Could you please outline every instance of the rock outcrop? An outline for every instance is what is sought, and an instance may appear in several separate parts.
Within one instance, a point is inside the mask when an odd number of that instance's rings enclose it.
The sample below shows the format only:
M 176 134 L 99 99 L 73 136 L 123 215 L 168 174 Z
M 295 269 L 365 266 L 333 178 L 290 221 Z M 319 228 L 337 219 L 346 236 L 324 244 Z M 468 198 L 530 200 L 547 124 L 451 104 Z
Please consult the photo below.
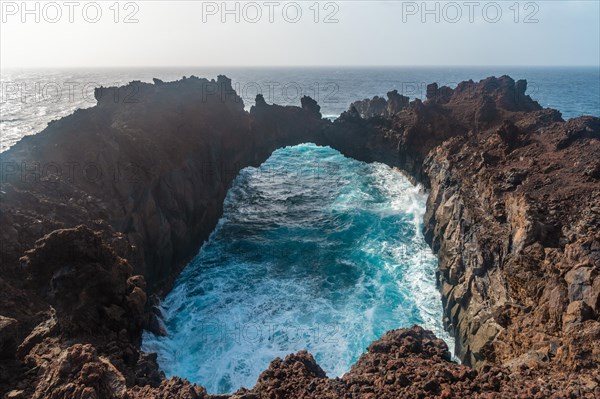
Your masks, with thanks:
M 351 104 L 351 108 L 354 108 L 362 118 L 369 118 L 377 116 L 385 117 L 389 117 L 409 107 L 410 98 L 399 94 L 397 90 L 393 90 L 387 93 L 387 100 L 382 97 L 376 96 L 371 99 L 365 99 L 361 101 L 357 101 Z
M 391 90 L 387 100 L 377 98 L 356 103 L 333 123 L 321 118 L 319 105 L 310 98 L 302 98 L 301 107 L 270 105 L 259 95 L 249 113 L 225 76 L 212 81 L 193 77 L 174 82 L 132 83 L 123 87 L 96 89 L 97 106 L 53 122 L 39 135 L 27 137 L 1 155 L 0 226 L 0 394 L 10 398 L 206 398 L 205 389 L 178 378 L 167 380 L 158 368 L 155 355 L 139 352 L 141 329 L 161 330 L 154 304 L 216 226 L 229 185 L 243 167 L 260 165 L 276 148 L 308 142 L 332 146 L 348 156 L 368 162 L 379 161 L 398 168 L 429 190 L 424 235 L 439 258 L 438 277 L 448 329 L 455 335 L 457 352 L 464 365 L 452 363 L 444 343 L 419 327 L 391 332 L 372 344 L 350 372 L 340 379 L 329 380 L 307 352 L 274 361 L 252 390 L 240 390 L 231 398 L 452 397 L 600 397 L 600 162 L 600 118 L 584 117 L 563 121 L 558 111 L 542 108 L 525 94 L 526 82 L 503 77 L 461 83 L 454 89 L 428 85 L 426 102 L 408 99 Z
M 361 398 L 386 399 L 409 398 L 554 398 L 595 397 L 600 391 L 591 386 L 587 388 L 569 387 L 565 381 L 544 380 L 544 376 L 534 370 L 524 367 L 515 372 L 502 367 L 490 366 L 477 370 L 450 361 L 450 354 L 445 343 L 430 332 L 416 326 L 409 329 L 394 330 L 387 333 L 379 340 L 372 343 L 349 372 L 341 378 L 328 379 L 310 354 L 302 352 L 274 360 L 266 371 L 261 374 L 255 387 L 250 391 L 242 389 L 228 398 L 233 399 L 341 398 Z
M 67 381 L 36 388 L 36 381 L 59 378 L 52 369 L 72 360 L 57 357 L 72 349 L 79 359 L 100 359 L 97 374 L 112 373 L 116 369 L 128 386 L 146 386 L 153 389 L 179 390 L 180 383 L 165 381 L 156 364 L 156 358 L 139 352 L 142 328 L 162 332 L 156 309 L 157 295 L 165 293 L 181 269 L 195 254 L 214 228 L 222 212 L 222 204 L 231 182 L 242 168 L 262 163 L 279 147 L 317 140 L 315 135 L 329 122 L 321 119 L 318 103 L 308 97 L 302 100 L 303 108 L 269 105 L 259 99 L 249 114 L 226 76 L 211 81 L 192 77 L 174 82 L 157 81 L 153 84 L 134 82 L 122 87 L 96 89 L 97 106 L 53 122 L 40 134 L 28 137 L 1 155 L 2 177 L 0 195 L 1 256 L 0 277 L 0 350 L 13 364 L 3 363 L 0 375 L 0 387 L 18 386 L 25 397 L 44 396 L 53 391 L 88 397 L 89 379 L 79 369 L 69 375 L 82 375 L 81 387 L 71 388 Z M 105 397 L 104 388 L 96 384 L 96 396 Z M 73 345 L 84 345 L 85 357 L 79 347 Z M 105 360 L 111 365 L 103 369 Z
M 423 184 L 429 191 L 424 236 L 439 257 L 439 281 L 448 328 L 457 338 L 457 354 L 467 365 L 541 363 L 551 364 L 569 359 L 569 368 L 595 367 L 600 357 L 597 345 L 599 323 L 597 277 L 600 264 L 599 240 L 600 182 L 593 173 L 600 150 L 600 119 L 592 117 L 581 117 L 564 122 L 557 111 L 542 108 L 525 94 L 526 83 L 503 77 L 459 84 L 454 90 L 432 86 L 428 102 L 413 101 L 407 110 L 388 118 L 357 119 L 348 112 L 327 129 L 327 136 L 333 142 L 346 133 L 351 136 L 340 149 L 344 154 L 367 161 L 381 160 L 406 172 L 414 182 Z

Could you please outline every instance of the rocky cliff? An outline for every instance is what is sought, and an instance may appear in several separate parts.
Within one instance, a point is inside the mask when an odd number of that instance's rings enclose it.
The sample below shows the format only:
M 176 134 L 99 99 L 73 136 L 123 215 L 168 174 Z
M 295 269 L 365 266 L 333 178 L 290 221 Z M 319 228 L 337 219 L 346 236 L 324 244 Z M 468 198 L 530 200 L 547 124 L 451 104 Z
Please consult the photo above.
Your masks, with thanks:
M 564 122 L 557 111 L 542 108 L 525 94 L 526 83 L 502 77 L 477 82 L 462 82 L 455 90 L 429 85 L 427 102 L 413 101 L 408 109 L 386 118 L 375 117 L 357 122 L 364 127 L 354 131 L 364 142 L 355 147 L 350 139 L 343 151 L 352 156 L 385 160 L 405 171 L 414 181 L 424 184 L 430 191 L 425 219 L 425 237 L 439 257 L 439 280 L 448 327 L 456 337 L 457 354 L 467 365 L 480 366 L 487 363 L 516 365 L 531 362 L 568 362 L 573 369 L 595 367 L 600 357 L 598 342 L 599 293 L 598 288 L 600 206 L 600 140 L 600 119 L 591 117 L 581 117 Z M 388 147 L 399 149 L 396 161 L 389 161 L 393 154 L 380 155 L 383 141 L 388 141 Z M 335 124 L 358 125 L 352 110 Z M 334 126 L 329 129 L 337 136 L 343 133 Z
M 426 102 L 411 101 L 392 90 L 386 99 L 361 100 L 333 123 L 322 119 L 316 101 L 304 97 L 300 107 L 269 106 L 260 95 L 249 113 L 225 76 L 211 81 L 194 77 L 174 82 L 140 83 L 96 90 L 97 106 L 51 123 L 40 135 L 28 137 L 3 154 L 0 199 L 0 285 L 0 393 L 12 398 L 203 398 L 206 391 L 181 379 L 164 380 L 153 355 L 138 351 L 142 328 L 162 332 L 153 305 L 212 231 L 222 211 L 222 203 L 230 183 L 242 167 L 259 165 L 278 147 L 308 142 L 331 146 L 356 159 L 393 165 L 429 190 L 424 234 L 439 258 L 439 281 L 448 328 L 457 338 L 457 354 L 465 365 L 451 363 L 444 343 L 419 328 L 391 332 L 372 345 L 346 377 L 330 381 L 308 353 L 300 353 L 272 363 L 253 389 L 236 393 L 242 398 L 357 397 L 389 398 L 406 397 L 596 397 L 600 395 L 600 275 L 600 119 L 587 116 L 563 122 L 559 112 L 542 108 L 525 94 L 526 82 L 505 77 L 459 83 L 456 89 L 429 85 Z

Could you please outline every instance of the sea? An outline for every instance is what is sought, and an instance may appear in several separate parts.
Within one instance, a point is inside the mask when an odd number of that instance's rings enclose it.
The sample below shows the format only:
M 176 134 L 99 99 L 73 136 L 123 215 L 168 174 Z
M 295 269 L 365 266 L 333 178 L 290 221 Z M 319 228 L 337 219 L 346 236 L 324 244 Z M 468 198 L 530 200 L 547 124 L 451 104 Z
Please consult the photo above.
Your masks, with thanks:
M 368 164 L 347 158 L 330 148 L 307 143 L 276 150 L 262 166 L 243 169 L 234 181 L 225 200 L 224 213 L 212 235 L 178 278 L 173 289 L 160 304 L 166 337 L 144 332 L 142 349 L 158 354 L 158 363 L 167 376 L 181 376 L 206 387 L 209 393 L 231 393 L 242 387 L 251 388 L 273 358 L 308 349 L 330 378 L 344 375 L 371 343 L 389 330 L 419 324 L 435 332 L 453 351 L 454 339 L 444 330 L 441 300 L 435 277 L 437 260 L 423 239 L 422 226 L 427 193 L 420 187 L 411 185 L 401 173 L 379 163 Z M 39 133 L 50 121 L 94 105 L 94 87 L 121 85 L 134 80 L 151 82 L 153 77 L 168 81 L 191 75 L 213 78 L 222 73 L 230 78 L 248 110 L 260 92 L 268 103 L 298 105 L 303 94 L 317 99 L 324 117 L 335 118 L 355 100 L 384 95 L 393 88 L 412 98 L 425 98 L 427 83 L 454 86 L 460 81 L 507 74 L 516 79 L 528 79 L 528 93 L 543 106 L 559 109 L 565 119 L 586 115 L 600 116 L 600 72 L 598 68 L 452 67 L 360 68 L 186 68 L 157 69 L 141 68 L 117 69 L 1 70 L 0 133 L 1 150 L 6 150 L 24 136 Z
M 452 87 L 462 81 L 471 79 L 475 81 L 491 76 L 508 75 L 515 79 L 528 79 L 528 93 L 543 106 L 560 110 L 565 119 L 583 115 L 600 116 L 600 67 L 431 67 L 329 68 L 191 67 L 176 68 L 26 69 L 1 69 L 0 74 L 0 151 L 7 149 L 24 136 L 37 133 L 44 129 L 48 122 L 68 115 L 77 109 L 95 106 L 94 87 L 122 85 L 132 81 L 152 82 L 153 78 L 169 81 L 192 75 L 211 79 L 223 74 L 231 78 L 247 109 L 254 104 L 255 94 L 262 94 L 267 102 L 285 105 L 299 105 L 301 96 L 308 95 L 317 100 L 325 117 L 334 118 L 347 109 L 353 101 L 385 95 L 389 91 L 395 89 L 400 93 L 413 98 L 425 98 L 427 84 L 434 82 Z

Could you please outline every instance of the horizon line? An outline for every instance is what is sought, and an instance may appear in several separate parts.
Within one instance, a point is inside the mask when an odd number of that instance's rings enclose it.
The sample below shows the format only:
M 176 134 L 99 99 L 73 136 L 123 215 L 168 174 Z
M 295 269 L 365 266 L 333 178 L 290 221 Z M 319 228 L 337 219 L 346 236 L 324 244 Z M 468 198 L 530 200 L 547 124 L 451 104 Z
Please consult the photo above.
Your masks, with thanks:
M 149 66 L 135 65 L 115 65 L 91 66 L 87 65 L 75 66 L 13 66 L 15 65 L 4 66 L 0 65 L 0 70 L 3 69 L 140 69 L 144 68 L 149 69 L 180 68 L 584 68 L 600 68 L 600 64 L 570 64 L 552 65 L 530 64 L 515 65 L 515 64 L 498 65 L 486 64 L 477 65 L 461 64 L 449 64 L 445 65 L 439 64 L 405 64 L 397 65 L 393 64 L 387 65 L 334 65 L 329 65 L 153 65 Z

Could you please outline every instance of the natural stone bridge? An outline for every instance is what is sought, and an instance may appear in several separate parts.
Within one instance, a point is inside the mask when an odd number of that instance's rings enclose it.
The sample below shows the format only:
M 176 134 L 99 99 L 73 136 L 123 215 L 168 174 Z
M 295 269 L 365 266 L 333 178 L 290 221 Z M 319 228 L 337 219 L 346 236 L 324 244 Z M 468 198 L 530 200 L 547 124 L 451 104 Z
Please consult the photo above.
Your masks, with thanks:
M 190 397 L 202 391 L 179 381 L 164 382 L 153 357 L 138 351 L 141 329 L 160 329 L 153 306 L 200 247 L 218 222 L 229 185 L 243 167 L 261 165 L 275 149 L 307 142 L 331 146 L 348 156 L 367 162 L 379 161 L 398 168 L 429 190 L 424 236 L 439 256 L 439 281 L 448 327 L 457 337 L 457 354 L 466 365 L 510 367 L 517 382 L 472 371 L 472 378 L 440 377 L 434 382 L 394 377 L 384 390 L 376 376 L 368 377 L 367 356 L 342 385 L 332 386 L 306 355 L 273 365 L 284 377 L 266 377 L 249 397 L 312 397 L 306 386 L 318 380 L 315 397 L 341 397 L 369 385 L 378 398 L 430 392 L 447 396 L 493 392 L 512 397 L 519 392 L 563 392 L 571 386 L 586 394 L 597 395 L 600 327 L 599 226 L 600 214 L 600 123 L 598 118 L 584 117 L 564 122 L 556 110 L 543 109 L 525 94 L 526 83 L 505 77 L 460 83 L 456 89 L 429 85 L 427 102 L 411 101 L 392 90 L 387 98 L 360 101 L 334 122 L 322 119 L 315 101 L 305 96 L 300 107 L 268 105 L 260 95 L 249 113 L 225 76 L 213 81 L 193 77 L 174 82 L 135 83 L 119 88 L 101 88 L 96 91 L 98 105 L 52 123 L 38 135 L 27 137 L 3 154 L 0 199 L 1 253 L 1 352 L 9 361 L 2 364 L 2 384 L 35 397 L 84 397 L 89 388 L 102 397 Z M 441 363 L 460 374 L 463 366 L 449 365 L 440 343 L 419 330 L 389 336 L 373 349 L 385 377 L 390 356 L 413 356 L 424 361 L 413 366 L 433 372 Z M 57 371 L 65 362 L 82 367 L 65 377 Z M 297 361 L 309 370 L 303 378 L 288 373 Z M 269 396 L 275 378 L 290 382 L 283 390 Z M 83 372 L 86 363 L 96 372 L 100 381 Z M 537 388 L 534 373 L 550 385 Z M 430 349 L 416 351 L 411 341 Z

